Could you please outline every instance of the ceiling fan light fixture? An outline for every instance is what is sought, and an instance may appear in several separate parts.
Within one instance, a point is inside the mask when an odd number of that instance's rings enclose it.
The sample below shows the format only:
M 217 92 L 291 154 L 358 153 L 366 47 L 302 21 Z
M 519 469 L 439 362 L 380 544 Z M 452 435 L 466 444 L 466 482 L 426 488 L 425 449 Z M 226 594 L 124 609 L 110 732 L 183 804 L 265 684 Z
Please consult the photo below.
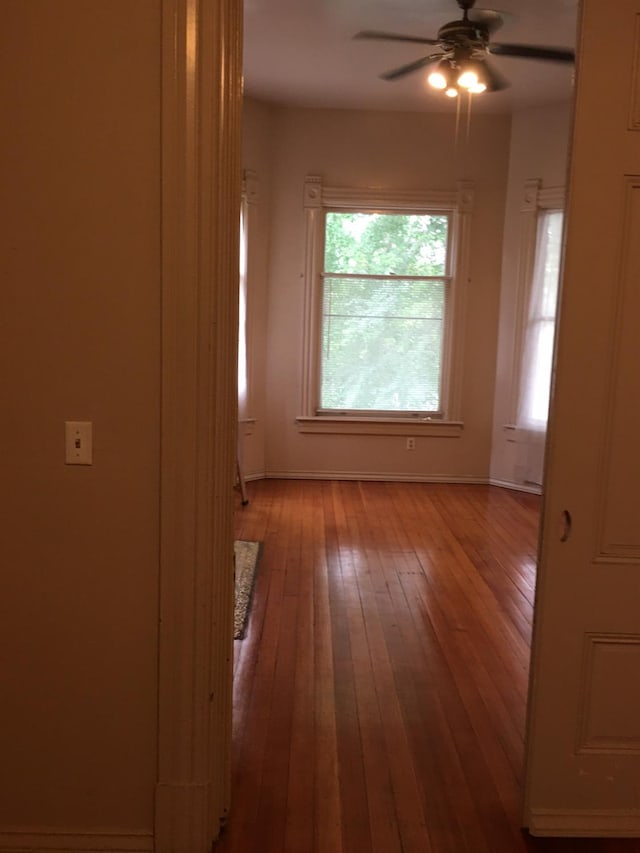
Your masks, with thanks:
M 488 87 L 488 76 L 486 66 L 481 60 L 475 59 L 469 59 L 461 64 L 460 69 L 460 74 L 457 81 L 459 86 L 471 94 L 479 94 L 486 91 Z
M 367 39 L 434 46 L 442 52 L 423 56 L 380 75 L 383 80 L 395 81 L 417 71 L 426 69 L 428 85 L 452 98 L 461 93 L 475 94 L 500 92 L 509 86 L 509 81 L 487 61 L 493 54 L 512 58 L 561 63 L 573 63 L 575 59 L 575 50 L 544 45 L 504 43 L 493 43 L 492 36 L 504 23 L 503 14 L 494 10 L 474 8 L 476 0 L 453 0 L 462 11 L 462 18 L 443 24 L 434 37 L 427 37 L 372 30 L 360 31 L 353 38 Z M 566 2 L 576 2 L 576 0 L 562 0 Z
M 487 90 L 487 84 L 479 80 L 475 85 L 468 87 L 468 92 L 472 94 L 481 94 Z
M 477 73 L 473 68 L 463 67 L 457 81 L 458 86 L 468 90 L 470 90 L 480 82 Z
M 446 89 L 447 85 L 447 79 L 441 71 L 436 69 L 430 73 L 427 79 L 429 84 L 432 88 L 439 89 L 439 90 Z
M 451 68 L 449 62 L 446 60 L 441 60 L 433 71 L 428 76 L 427 81 L 431 87 L 439 90 L 443 90 L 447 88 L 451 75 Z

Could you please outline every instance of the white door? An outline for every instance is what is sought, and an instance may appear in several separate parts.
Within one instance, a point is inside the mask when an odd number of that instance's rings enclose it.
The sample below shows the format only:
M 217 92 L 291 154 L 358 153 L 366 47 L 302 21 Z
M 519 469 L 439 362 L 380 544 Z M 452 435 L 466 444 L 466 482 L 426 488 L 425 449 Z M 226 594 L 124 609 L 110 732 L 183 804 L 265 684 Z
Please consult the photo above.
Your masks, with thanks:
M 640 836 L 640 0 L 583 0 L 578 58 L 576 104 L 568 190 L 566 244 L 557 346 L 555 386 L 550 423 L 530 693 L 526 795 L 524 822 L 534 834 Z

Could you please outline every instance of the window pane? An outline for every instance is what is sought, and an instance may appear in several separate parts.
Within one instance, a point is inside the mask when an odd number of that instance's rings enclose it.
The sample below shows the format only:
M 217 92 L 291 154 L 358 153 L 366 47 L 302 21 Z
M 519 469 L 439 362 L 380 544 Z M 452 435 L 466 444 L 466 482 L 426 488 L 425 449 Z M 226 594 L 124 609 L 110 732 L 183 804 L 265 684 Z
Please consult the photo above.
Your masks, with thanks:
M 440 407 L 440 388 L 446 283 L 391 280 L 324 278 L 321 396 L 321 408 L 329 409 L 401 411 L 438 411 Z
M 324 267 L 326 272 L 350 274 L 442 276 L 446 273 L 446 260 L 449 218 L 445 215 L 423 215 L 360 213 L 335 213 L 327 212 L 326 218 L 325 260 Z
M 549 404 L 553 351 L 556 306 L 558 292 L 559 270 L 562 244 L 563 211 L 548 211 L 540 214 L 539 218 L 535 259 L 521 369 L 521 382 L 518 412 L 518 423 L 522 426 L 539 431 L 545 431 Z
M 554 337 L 554 320 L 545 320 L 534 324 L 531 329 L 532 341 L 532 360 L 534 367 L 531 379 L 531 384 L 527 400 L 528 410 L 524 413 L 526 422 L 533 422 L 546 423 L 548 414 Z
M 539 228 L 544 229 L 544 235 L 541 243 L 543 247 L 543 257 L 536 261 L 543 265 L 543 288 L 538 308 L 541 317 L 555 318 L 557 300 L 559 271 L 562 240 L 563 212 L 555 211 L 544 215 L 541 219 Z

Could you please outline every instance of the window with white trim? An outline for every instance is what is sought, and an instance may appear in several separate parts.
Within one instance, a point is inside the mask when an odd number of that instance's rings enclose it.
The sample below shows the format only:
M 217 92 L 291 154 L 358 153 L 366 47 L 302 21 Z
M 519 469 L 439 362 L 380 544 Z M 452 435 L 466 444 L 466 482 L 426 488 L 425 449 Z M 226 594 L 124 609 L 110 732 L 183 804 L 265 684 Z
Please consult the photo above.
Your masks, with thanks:
M 297 423 L 310 429 L 309 420 L 325 421 L 316 431 L 326 431 L 327 422 L 367 420 L 390 424 L 399 421 L 448 423 L 458 418 L 461 348 L 457 342 L 456 316 L 460 315 L 467 265 L 469 220 L 474 190 L 467 181 L 454 192 L 402 192 L 325 188 L 318 178 L 308 178 L 305 190 L 307 224 L 306 297 L 304 356 L 303 412 Z
M 533 274 L 530 293 L 528 314 L 524 331 L 524 341 L 521 371 L 520 394 L 517 422 L 521 426 L 542 431 L 546 429 L 549 404 L 561 251 L 562 244 L 563 212 L 559 210 L 544 210 L 539 213 Z

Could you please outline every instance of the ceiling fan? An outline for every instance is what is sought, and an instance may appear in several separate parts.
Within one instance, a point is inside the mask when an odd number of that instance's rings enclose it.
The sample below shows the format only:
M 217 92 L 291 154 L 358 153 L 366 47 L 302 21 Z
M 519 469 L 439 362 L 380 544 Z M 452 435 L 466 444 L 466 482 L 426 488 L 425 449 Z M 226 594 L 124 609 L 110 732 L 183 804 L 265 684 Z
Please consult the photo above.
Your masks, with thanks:
M 504 23 L 503 17 L 498 11 L 487 9 L 474 9 L 475 0 L 455 0 L 463 13 L 461 19 L 446 23 L 439 29 L 436 38 L 429 38 L 366 30 L 356 34 L 354 38 L 405 42 L 437 46 L 439 51 L 379 75 L 382 79 L 390 81 L 397 80 L 430 65 L 434 66 L 428 78 L 429 82 L 434 88 L 443 90 L 448 96 L 453 97 L 464 91 L 474 94 L 486 91 L 498 91 L 509 86 L 507 79 L 486 60 L 490 55 L 565 63 L 574 63 L 575 55 L 574 50 L 545 46 L 499 43 L 492 41 L 492 36 Z

